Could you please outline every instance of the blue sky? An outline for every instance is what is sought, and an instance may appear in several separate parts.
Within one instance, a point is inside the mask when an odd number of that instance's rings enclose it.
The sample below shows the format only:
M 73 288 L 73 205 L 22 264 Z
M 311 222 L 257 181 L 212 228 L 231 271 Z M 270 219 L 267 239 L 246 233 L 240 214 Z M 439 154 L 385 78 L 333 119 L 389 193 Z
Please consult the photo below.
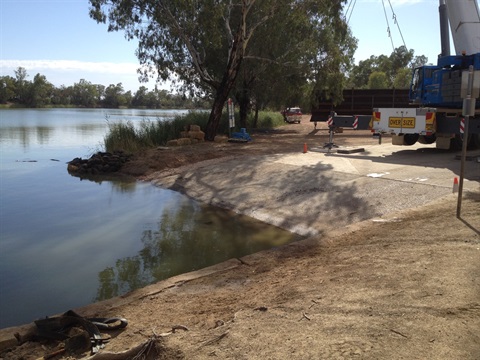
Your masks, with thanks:
M 56 86 L 64 85 L 69 86 L 82 79 L 107 86 L 121 82 L 126 90 L 136 91 L 140 85 L 136 71 L 139 63 L 135 55 L 136 43 L 125 39 L 122 32 L 108 33 L 106 25 L 97 23 L 88 16 L 88 0 L 0 0 L 0 75 L 14 76 L 13 71 L 19 66 L 26 67 L 30 81 L 37 72 L 43 75 Z M 389 24 L 387 22 L 381 0 L 348 0 L 353 6 L 353 12 L 347 15 L 354 36 L 359 39 L 359 47 L 355 55 L 355 62 L 366 59 L 373 55 L 390 55 L 392 51 L 392 41 L 395 48 L 403 45 L 400 33 L 392 18 L 391 3 L 407 48 L 414 50 L 415 55 L 426 55 L 431 63 L 435 63 L 440 49 L 440 37 L 438 27 L 438 0 L 383 0 Z M 155 86 L 153 82 L 144 85 L 151 89 Z M 162 88 L 168 88 L 168 84 L 158 84 Z M 386 30 L 390 27 L 391 39 Z

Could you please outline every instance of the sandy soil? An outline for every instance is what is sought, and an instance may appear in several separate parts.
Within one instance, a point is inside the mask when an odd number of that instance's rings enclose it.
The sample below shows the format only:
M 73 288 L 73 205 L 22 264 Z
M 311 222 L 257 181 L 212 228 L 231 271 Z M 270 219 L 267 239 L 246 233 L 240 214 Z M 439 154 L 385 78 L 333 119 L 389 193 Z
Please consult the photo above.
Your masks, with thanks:
M 455 195 L 444 196 L 425 206 L 405 210 L 373 221 L 354 218 L 340 228 L 332 226 L 323 232 L 296 243 L 226 262 L 213 267 L 169 279 L 123 296 L 75 310 L 83 316 L 122 316 L 130 322 L 125 329 L 109 333 L 112 337 L 103 350 L 91 359 L 132 359 L 143 350 L 142 344 L 153 345 L 148 358 L 157 359 L 480 359 L 480 199 L 480 192 L 467 192 L 463 202 L 461 219 L 456 218 Z M 227 143 L 198 144 L 191 147 L 153 150 L 140 155 L 123 170 L 128 173 L 145 180 L 167 185 L 173 175 L 177 179 L 194 172 L 200 161 L 216 162 L 228 156 L 232 161 L 267 154 L 284 154 L 302 151 L 304 143 L 329 141 L 323 123 L 317 131 L 305 117 L 301 124 L 292 124 L 270 133 L 255 133 L 254 141 L 246 145 Z M 27 342 L 18 347 L 12 333 L 25 334 L 32 325 L 0 330 L 0 359 L 39 359 L 61 349 L 62 342 Z M 338 144 L 368 145 L 375 142 L 369 132 L 358 132 L 353 135 L 345 133 L 335 139 Z M 64 353 L 52 358 L 75 359 L 91 357 L 88 351 L 77 355 Z M 279 207 L 286 206 L 281 197 L 276 200 Z M 193 189 L 177 188 L 187 193 Z M 258 187 L 258 196 L 262 195 L 262 187 Z

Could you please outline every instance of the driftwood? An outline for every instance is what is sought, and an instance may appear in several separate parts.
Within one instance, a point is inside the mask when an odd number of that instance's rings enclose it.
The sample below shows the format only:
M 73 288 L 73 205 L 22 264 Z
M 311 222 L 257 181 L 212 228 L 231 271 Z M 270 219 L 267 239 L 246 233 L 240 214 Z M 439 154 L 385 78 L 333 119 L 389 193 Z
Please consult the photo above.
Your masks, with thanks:
M 133 348 L 119 353 L 107 352 L 101 352 L 87 358 L 84 360 L 137 360 L 135 359 L 154 360 L 159 359 L 161 354 L 164 353 L 164 349 L 160 341 L 157 337 L 151 337 L 148 341 Z
M 223 333 L 210 340 L 207 341 L 200 345 L 202 346 L 199 347 L 214 345 L 212 344 L 218 343 L 218 342 L 229 334 L 229 332 L 228 330 Z
M 29 341 L 54 340 L 64 342 L 64 347 L 67 352 L 83 352 L 90 348 L 93 355 L 101 349 L 104 348 L 105 344 L 110 339 L 109 335 L 105 336 L 100 333 L 100 329 L 105 330 L 117 330 L 125 328 L 128 324 L 127 320 L 123 318 L 85 318 L 70 310 L 62 315 L 36 320 L 35 319 L 34 324 L 24 329 L 22 335 L 18 332 L 14 333 L 18 346 Z

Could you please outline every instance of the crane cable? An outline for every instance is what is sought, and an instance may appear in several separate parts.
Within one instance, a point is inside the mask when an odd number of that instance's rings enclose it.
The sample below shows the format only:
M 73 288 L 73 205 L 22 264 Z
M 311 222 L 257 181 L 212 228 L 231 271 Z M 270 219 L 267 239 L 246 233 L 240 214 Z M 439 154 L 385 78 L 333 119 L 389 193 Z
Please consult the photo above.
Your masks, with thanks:
M 356 0 L 349 2 L 348 6 L 345 12 L 345 19 L 347 24 L 348 24 L 353 13 L 354 8 L 356 4 Z M 347 20 L 347 15 L 349 11 L 350 9 L 350 14 L 349 15 Z M 350 6 L 351 7 L 351 11 L 350 8 Z M 353 2 L 353 6 L 352 4 Z
M 384 0 L 382 0 L 382 4 L 384 12 L 385 18 L 387 25 L 387 32 L 388 36 L 390 39 L 392 47 L 392 50 L 394 53 L 395 49 L 392 36 L 391 37 L 391 33 L 388 19 L 385 6 Z
M 397 25 L 398 30 L 404 46 L 406 50 L 408 50 L 398 21 L 397 16 L 395 12 L 391 3 L 391 0 L 388 0 L 389 5 L 392 13 L 392 18 L 395 25 Z M 348 6 L 345 12 L 345 19 L 347 24 L 348 24 L 353 13 L 354 8 L 356 4 L 356 0 L 353 0 L 348 3 Z M 395 49 L 391 32 L 387 14 L 385 6 L 385 0 L 382 0 L 382 4 L 387 25 L 387 29 L 388 37 L 390 38 L 393 51 L 395 53 Z M 350 10 L 350 15 L 349 13 L 348 18 L 347 20 L 347 15 Z
M 407 51 L 408 49 L 405 42 L 402 32 L 400 28 L 400 26 L 397 20 L 397 17 L 394 11 L 390 0 L 388 0 L 392 13 L 392 17 L 394 21 L 394 24 L 396 24 L 400 35 L 404 46 Z

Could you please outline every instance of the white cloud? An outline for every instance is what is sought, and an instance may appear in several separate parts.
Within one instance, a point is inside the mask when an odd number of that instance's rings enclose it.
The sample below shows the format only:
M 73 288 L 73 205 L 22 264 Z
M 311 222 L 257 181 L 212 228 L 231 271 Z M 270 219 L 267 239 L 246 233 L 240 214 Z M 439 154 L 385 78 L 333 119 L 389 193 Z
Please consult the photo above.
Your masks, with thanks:
M 138 63 L 128 62 L 93 62 L 70 60 L 0 60 L 0 76 L 15 76 L 14 72 L 18 67 L 22 67 L 26 69 L 30 81 L 37 72 L 46 76 L 47 80 L 57 86 L 65 85 L 67 86 L 72 85 L 82 79 L 89 81 L 95 84 L 101 84 L 105 85 L 114 84 L 121 82 L 126 90 L 136 91 L 141 86 L 145 86 L 150 89 L 153 89 L 155 85 L 155 75 L 146 83 L 140 83 L 138 79 L 140 75 L 136 72 L 140 66 Z M 161 88 L 170 89 L 170 82 L 156 84 Z
M 140 65 L 136 63 L 122 63 L 100 62 L 86 62 L 71 60 L 0 60 L 0 67 L 2 71 L 9 69 L 15 69 L 19 67 L 22 67 L 28 70 L 46 70 L 82 72 L 97 73 L 122 74 L 128 75 L 135 74 Z

